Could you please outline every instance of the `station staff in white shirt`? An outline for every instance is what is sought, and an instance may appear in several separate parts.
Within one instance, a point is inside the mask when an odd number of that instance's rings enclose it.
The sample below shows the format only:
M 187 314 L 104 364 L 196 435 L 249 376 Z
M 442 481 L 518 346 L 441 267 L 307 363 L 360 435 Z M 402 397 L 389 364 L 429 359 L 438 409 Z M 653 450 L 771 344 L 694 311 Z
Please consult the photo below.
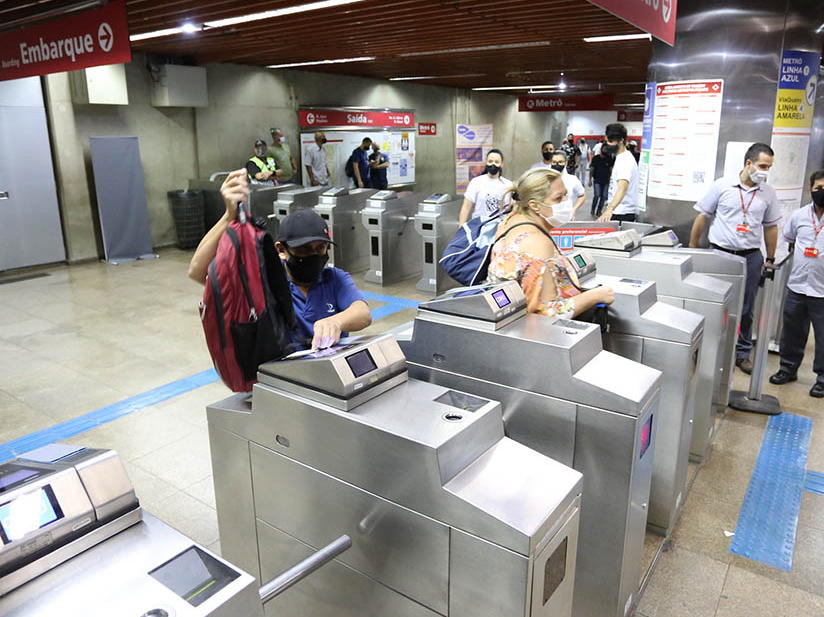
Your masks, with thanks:
M 503 177 L 503 153 L 497 149 L 491 149 L 487 156 L 486 172 L 474 178 L 470 181 L 464 194 L 464 199 L 459 217 L 459 224 L 463 225 L 471 218 L 479 217 L 488 218 L 498 213 L 501 207 L 509 204 L 509 196 L 503 196 L 511 188 L 512 184 L 509 180 Z
M 736 347 L 736 365 L 745 373 L 752 374 L 750 355 L 752 348 L 751 334 L 755 299 L 761 277 L 764 260 L 761 250 L 762 235 L 765 243 L 768 263 L 774 263 L 778 234 L 778 224 L 781 217 L 775 189 L 766 184 L 768 173 L 773 164 L 774 152 L 767 144 L 755 143 L 747 150 L 745 157 L 745 167 L 737 176 L 722 178 L 715 181 L 709 190 L 694 207 L 698 214 L 693 225 L 690 238 L 690 247 L 697 247 L 709 220 L 709 242 L 713 248 L 745 257 L 747 261 L 747 274 L 738 341 Z
M 813 328 L 815 340 L 813 370 L 818 376 L 809 393 L 811 397 L 824 398 L 824 230 L 824 169 L 812 174 L 810 179 L 812 203 L 794 212 L 784 229 L 784 236 L 793 251 L 793 260 L 783 314 L 783 326 L 780 344 L 780 370 L 769 378 L 771 383 L 781 385 L 797 380 L 797 371 L 803 359 L 811 323 Z
M 314 135 L 315 143 L 307 147 L 304 153 L 304 163 L 311 186 L 328 186 L 330 181 L 330 175 L 328 167 L 327 156 L 324 145 L 327 141 L 323 132 L 317 131 Z
M 612 123 L 606 126 L 606 144 L 602 146 L 601 153 L 616 157 L 610 179 L 607 201 L 607 205 L 598 221 L 635 221 L 637 216 L 638 192 L 638 165 L 633 155 L 626 149 L 627 132 L 626 127 L 619 123 Z

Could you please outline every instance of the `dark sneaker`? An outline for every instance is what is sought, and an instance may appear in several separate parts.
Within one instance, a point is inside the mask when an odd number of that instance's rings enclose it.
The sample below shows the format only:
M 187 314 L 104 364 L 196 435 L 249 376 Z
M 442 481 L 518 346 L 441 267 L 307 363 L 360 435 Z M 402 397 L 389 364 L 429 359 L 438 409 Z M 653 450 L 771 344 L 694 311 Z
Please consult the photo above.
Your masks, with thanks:
M 747 358 L 738 358 L 736 361 L 736 366 L 743 372 L 748 375 L 752 374 L 753 366 L 752 362 Z
M 791 373 L 781 368 L 780 370 L 769 378 L 770 383 L 777 385 L 782 385 L 791 382 L 797 381 L 797 377 L 796 373 Z
M 824 398 L 824 382 L 817 381 L 812 387 L 809 393 L 810 396 L 817 398 Z

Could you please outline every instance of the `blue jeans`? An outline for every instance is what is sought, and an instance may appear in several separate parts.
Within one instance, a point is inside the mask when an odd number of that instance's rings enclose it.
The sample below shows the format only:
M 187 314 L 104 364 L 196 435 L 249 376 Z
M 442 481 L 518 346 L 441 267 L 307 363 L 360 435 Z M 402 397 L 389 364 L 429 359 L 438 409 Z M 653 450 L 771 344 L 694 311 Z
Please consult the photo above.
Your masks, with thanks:
M 788 288 L 783 313 L 783 326 L 780 344 L 780 367 L 789 373 L 795 374 L 802 362 L 811 324 L 813 328 L 815 337 L 813 370 L 817 375 L 817 381 L 824 382 L 824 299 L 800 294 Z
M 591 214 L 594 216 L 600 216 L 604 208 L 608 192 L 608 184 L 602 184 L 597 182 L 593 182 L 593 191 L 594 195 L 591 207 Z

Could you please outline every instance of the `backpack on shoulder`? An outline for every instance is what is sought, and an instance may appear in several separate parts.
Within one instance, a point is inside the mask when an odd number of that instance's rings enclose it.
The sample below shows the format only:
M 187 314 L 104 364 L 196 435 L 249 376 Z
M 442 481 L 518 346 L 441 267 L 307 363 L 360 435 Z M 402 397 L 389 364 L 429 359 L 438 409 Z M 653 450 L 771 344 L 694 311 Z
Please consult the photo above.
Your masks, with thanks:
M 238 220 L 231 222 L 220 239 L 215 257 L 209 266 L 203 298 L 200 304 L 200 314 L 208 348 L 216 370 L 224 383 L 235 392 L 249 392 L 256 380 L 258 366 L 265 362 L 282 358 L 293 350 L 290 332 L 295 323 L 290 290 L 283 265 L 276 251 L 272 237 L 265 229 L 265 223 L 247 220 L 241 203 Z
M 477 285 L 486 279 L 492 248 L 496 240 L 495 235 L 503 214 L 509 214 L 508 211 L 496 214 L 489 218 L 484 220 L 480 217 L 474 217 L 460 227 L 448 244 L 439 260 L 439 264 L 448 275 L 463 286 Z
M 354 178 L 354 162 L 351 154 L 346 163 L 345 168 L 345 172 L 346 176 L 350 178 Z

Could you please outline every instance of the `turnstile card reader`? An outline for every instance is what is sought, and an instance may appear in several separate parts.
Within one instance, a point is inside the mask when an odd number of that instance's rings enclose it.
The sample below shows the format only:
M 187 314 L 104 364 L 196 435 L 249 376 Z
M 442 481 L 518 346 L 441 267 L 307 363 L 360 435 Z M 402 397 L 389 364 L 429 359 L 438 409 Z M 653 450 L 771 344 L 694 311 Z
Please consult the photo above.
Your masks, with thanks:
M 271 601 L 266 608 L 281 617 L 375 616 L 424 617 L 471 615 L 479 617 L 571 617 L 577 554 L 581 474 L 505 437 L 499 402 L 411 378 L 385 390 L 369 376 L 385 367 L 394 372 L 394 359 L 403 357 L 395 340 L 385 335 L 321 356 L 308 355 L 263 366 L 252 397 L 237 395 L 210 406 L 207 410 L 222 553 L 267 578 L 343 533 L 351 538 L 353 547 L 313 575 L 309 585 L 299 584 Z M 329 404 L 331 393 L 354 402 L 347 412 Z
M 577 617 L 623 617 L 630 612 L 639 587 L 659 402 L 661 372 L 603 350 L 600 327 L 590 323 L 552 319 L 518 310 L 519 319 L 497 328 L 488 324 L 512 319 L 493 304 L 452 289 L 441 298 L 420 304 L 411 339 L 400 342 L 407 359 L 410 377 L 476 394 L 502 403 L 507 437 L 579 470 L 585 477 L 573 614 Z M 518 283 L 510 282 L 483 288 L 481 296 L 494 297 L 498 290 L 505 290 L 507 298 L 515 298 Z M 460 310 L 462 303 L 473 306 L 472 310 Z M 477 311 L 485 306 L 487 313 L 478 317 Z
M 723 281 L 694 271 L 692 257 L 679 251 L 657 252 L 650 250 L 640 250 L 640 236 L 633 230 L 615 233 L 634 235 L 634 244 L 627 250 L 607 249 L 597 240 L 606 238 L 609 234 L 579 240 L 575 246 L 589 250 L 594 256 L 599 273 L 609 275 L 656 282 L 659 301 L 703 315 L 705 319 L 704 338 L 709 341 L 727 341 L 729 322 L 729 315 L 732 304 L 732 285 Z M 713 402 L 719 397 L 725 346 L 708 344 L 701 347 L 698 382 L 696 390 L 694 422 L 690 453 L 693 460 L 700 461 L 708 454 L 716 427 L 716 420 Z
M 367 199 L 376 193 L 376 189 L 368 188 L 350 189 L 346 187 L 333 187 L 321 193 L 314 209 L 328 224 L 333 243 L 329 252 L 329 265 L 337 267 L 351 273 L 365 270 L 369 264 L 369 235 L 361 223 L 360 213 Z
M 441 293 L 447 289 L 459 285 L 443 269 L 439 264 L 439 260 L 445 248 L 459 228 L 459 220 L 460 210 L 463 203 L 463 198 L 453 199 L 451 195 L 446 193 L 436 193 L 426 198 L 419 204 L 418 211 L 415 217 L 415 229 L 420 234 L 422 241 L 422 250 L 423 274 L 416 286 L 418 290 L 437 294 Z
M 609 329 L 603 336 L 604 347 L 609 351 L 662 371 L 661 404 L 655 429 L 656 451 L 654 460 L 647 527 L 667 537 L 676 523 L 685 494 L 693 421 L 699 357 L 702 345 L 705 317 L 658 301 L 656 286 L 654 282 L 597 274 L 595 258 L 585 249 L 578 249 L 567 256 L 568 262 L 578 276 L 582 288 L 589 289 L 602 285 L 611 287 L 615 293 L 615 301 L 608 307 Z
M 586 248 L 592 251 L 599 250 L 622 257 L 631 257 L 640 253 L 641 242 L 640 237 L 635 230 L 620 230 L 603 234 L 587 236 L 579 239 L 576 243 L 576 247 Z
M 254 219 L 261 218 L 265 219 L 275 213 L 274 203 L 281 192 L 290 191 L 302 188 L 301 186 L 293 183 L 288 183 L 275 186 L 250 185 L 250 191 L 248 209 Z
M 273 204 L 275 217 L 280 221 L 290 214 L 298 210 L 314 208 L 317 204 L 321 193 L 328 189 L 328 187 L 320 186 L 311 186 L 285 191 L 278 192 L 277 199 Z
M 416 193 L 399 193 L 389 190 L 382 190 L 369 197 L 361 214 L 362 223 L 369 235 L 369 268 L 365 275 L 365 281 L 382 285 L 392 283 L 415 275 L 421 272 L 423 266 L 418 258 L 420 247 L 420 239 L 414 231 L 414 220 L 421 195 Z
M 526 298 L 519 284 L 513 281 L 503 284 L 491 284 L 472 287 L 456 288 L 428 302 L 426 307 L 431 319 L 436 320 L 440 317 L 448 323 L 462 323 L 485 329 L 497 330 L 524 316 L 526 309 Z

